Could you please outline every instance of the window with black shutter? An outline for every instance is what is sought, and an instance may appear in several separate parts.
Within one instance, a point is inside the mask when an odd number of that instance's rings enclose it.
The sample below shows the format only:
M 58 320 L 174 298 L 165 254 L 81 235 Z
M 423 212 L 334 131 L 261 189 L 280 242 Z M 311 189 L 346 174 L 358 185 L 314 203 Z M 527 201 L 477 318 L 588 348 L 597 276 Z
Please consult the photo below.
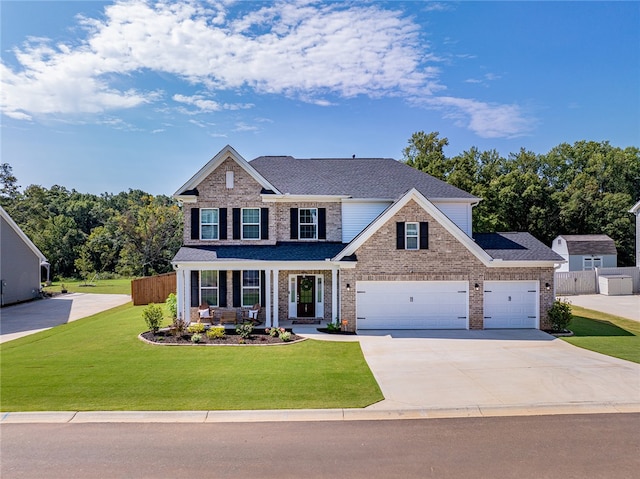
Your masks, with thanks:
M 298 239 L 298 208 L 291 208 L 290 211 L 290 238 L 293 239 Z
M 191 208 L 191 239 L 196 240 L 200 238 L 200 208 Z

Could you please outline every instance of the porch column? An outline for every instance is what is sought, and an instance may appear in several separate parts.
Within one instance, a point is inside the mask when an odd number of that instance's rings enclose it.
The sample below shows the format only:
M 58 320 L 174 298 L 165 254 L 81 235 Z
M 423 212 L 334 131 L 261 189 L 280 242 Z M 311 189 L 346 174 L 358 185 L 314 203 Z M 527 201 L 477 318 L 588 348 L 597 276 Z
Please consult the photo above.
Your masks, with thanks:
M 176 282 L 177 304 L 177 313 L 178 319 L 186 319 L 186 310 L 185 305 L 190 303 L 190 299 L 186 295 L 187 288 L 185 288 L 185 269 L 179 268 L 176 273 Z M 190 291 L 190 287 L 188 290 Z
M 332 309 L 332 313 L 333 317 L 329 319 L 332 322 L 341 318 L 338 310 L 338 288 L 339 290 L 337 270 L 332 268 L 332 288 L 331 293 Z
M 265 272 L 265 294 L 266 298 L 264 298 L 265 306 L 265 317 L 266 315 L 265 324 L 266 327 L 271 327 L 271 275 L 272 271 L 268 268 Z
M 279 270 L 274 268 L 273 273 L 273 302 L 274 306 L 272 327 L 279 327 Z

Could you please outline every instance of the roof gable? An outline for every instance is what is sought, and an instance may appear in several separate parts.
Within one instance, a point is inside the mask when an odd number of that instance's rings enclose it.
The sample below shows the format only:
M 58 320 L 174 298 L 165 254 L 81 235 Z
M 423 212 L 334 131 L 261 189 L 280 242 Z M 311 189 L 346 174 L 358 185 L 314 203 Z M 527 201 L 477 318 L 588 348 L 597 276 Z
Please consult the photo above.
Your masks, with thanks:
M 29 238 L 20 228 L 3 208 L 0 205 L 0 215 L 15 232 L 29 248 L 39 258 L 41 262 L 46 262 L 47 260 L 43 254 L 37 247 Z
M 197 186 L 211 173 L 215 170 L 227 159 L 231 159 L 242 168 L 266 190 L 270 190 L 278 193 L 279 191 L 247 162 L 235 149 L 228 145 L 219 152 L 193 176 L 172 195 L 178 199 L 187 201 L 191 198 L 198 196 Z

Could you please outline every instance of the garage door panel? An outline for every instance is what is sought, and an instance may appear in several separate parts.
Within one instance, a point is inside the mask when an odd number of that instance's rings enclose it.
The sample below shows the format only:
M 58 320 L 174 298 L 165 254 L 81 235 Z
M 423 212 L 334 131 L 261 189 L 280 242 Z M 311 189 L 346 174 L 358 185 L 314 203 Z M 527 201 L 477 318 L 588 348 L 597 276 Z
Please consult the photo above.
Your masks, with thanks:
M 538 293 L 536 281 L 486 281 L 484 285 L 484 329 L 501 328 L 538 328 Z
M 468 312 L 468 282 L 370 282 L 366 281 L 357 283 L 357 311 L 358 329 L 466 329 Z

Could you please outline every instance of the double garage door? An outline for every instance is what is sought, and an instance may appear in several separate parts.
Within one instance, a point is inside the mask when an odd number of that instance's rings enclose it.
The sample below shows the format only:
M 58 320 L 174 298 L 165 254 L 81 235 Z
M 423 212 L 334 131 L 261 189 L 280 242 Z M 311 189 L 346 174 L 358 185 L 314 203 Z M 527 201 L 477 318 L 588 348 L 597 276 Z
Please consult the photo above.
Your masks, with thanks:
M 469 329 L 469 283 L 464 281 L 362 281 L 357 283 L 356 316 L 357 314 L 357 329 Z M 484 286 L 484 328 L 538 328 L 537 281 L 485 281 Z

